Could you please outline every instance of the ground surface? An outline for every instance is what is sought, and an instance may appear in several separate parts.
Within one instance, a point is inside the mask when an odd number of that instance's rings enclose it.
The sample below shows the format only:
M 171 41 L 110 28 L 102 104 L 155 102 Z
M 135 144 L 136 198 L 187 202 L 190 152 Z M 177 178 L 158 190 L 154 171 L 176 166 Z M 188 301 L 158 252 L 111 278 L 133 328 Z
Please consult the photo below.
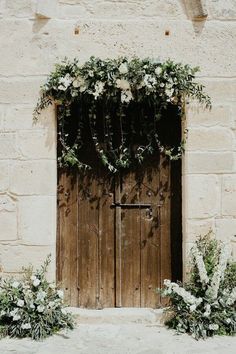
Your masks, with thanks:
M 151 310 L 145 313 L 140 313 L 139 319 L 137 319 L 137 313 L 131 310 L 126 319 L 119 311 L 118 315 L 106 313 L 101 316 L 93 316 L 85 314 L 80 318 L 80 323 L 75 330 L 67 332 L 63 332 L 48 339 L 43 342 L 34 342 L 28 339 L 19 340 L 6 338 L 0 341 L 0 354 L 75 354 L 79 353 L 88 354 L 127 354 L 131 353 L 144 354 L 199 354 L 197 353 L 207 354 L 211 353 L 218 354 L 236 354 L 236 337 L 219 337 L 211 338 L 205 341 L 196 341 L 187 335 L 176 336 L 174 331 L 168 330 L 160 324 L 155 313 Z

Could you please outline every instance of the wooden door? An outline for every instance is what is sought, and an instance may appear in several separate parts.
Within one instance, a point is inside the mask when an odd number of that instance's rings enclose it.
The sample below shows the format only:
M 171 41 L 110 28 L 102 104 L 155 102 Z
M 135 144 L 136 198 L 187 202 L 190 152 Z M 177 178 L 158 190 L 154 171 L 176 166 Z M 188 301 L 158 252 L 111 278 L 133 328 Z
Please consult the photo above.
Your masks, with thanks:
M 72 305 L 89 308 L 118 307 L 157 307 L 161 305 L 161 300 L 156 290 L 163 282 L 164 278 L 171 278 L 171 171 L 169 161 L 163 157 L 154 159 L 141 169 L 113 177 L 103 172 L 81 174 L 77 172 L 68 174 L 63 171 L 59 171 L 58 191 L 58 230 L 57 253 L 57 280 L 65 290 L 67 302 Z

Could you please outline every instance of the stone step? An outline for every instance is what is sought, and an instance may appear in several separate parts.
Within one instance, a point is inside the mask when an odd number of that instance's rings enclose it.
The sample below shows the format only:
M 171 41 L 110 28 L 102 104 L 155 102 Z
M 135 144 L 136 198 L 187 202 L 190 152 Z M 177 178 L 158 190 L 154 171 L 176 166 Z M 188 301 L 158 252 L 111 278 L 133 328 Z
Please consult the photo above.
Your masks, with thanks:
M 109 324 L 121 324 L 138 323 L 143 324 L 164 325 L 165 315 L 163 312 L 163 309 L 139 308 L 105 308 L 100 310 L 86 309 L 82 308 L 68 307 L 67 310 L 73 314 L 78 322 L 82 324 L 100 324 L 104 323 Z

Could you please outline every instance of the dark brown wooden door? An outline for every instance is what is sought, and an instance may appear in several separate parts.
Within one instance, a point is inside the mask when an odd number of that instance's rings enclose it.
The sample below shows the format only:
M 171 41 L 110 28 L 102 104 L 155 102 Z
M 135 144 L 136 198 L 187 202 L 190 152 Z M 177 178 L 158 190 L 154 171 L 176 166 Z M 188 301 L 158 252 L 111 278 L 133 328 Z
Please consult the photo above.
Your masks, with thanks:
M 156 290 L 162 283 L 165 278 L 171 278 L 171 232 L 170 221 L 171 201 L 170 184 L 171 178 L 170 164 L 166 158 L 162 158 L 151 161 L 145 168 L 114 177 L 109 176 L 102 172 L 82 174 L 74 173 L 67 174 L 59 170 L 58 193 L 58 230 L 57 253 L 57 277 L 66 294 L 66 299 L 71 305 L 89 308 L 118 307 L 157 307 L 161 305 L 161 300 Z

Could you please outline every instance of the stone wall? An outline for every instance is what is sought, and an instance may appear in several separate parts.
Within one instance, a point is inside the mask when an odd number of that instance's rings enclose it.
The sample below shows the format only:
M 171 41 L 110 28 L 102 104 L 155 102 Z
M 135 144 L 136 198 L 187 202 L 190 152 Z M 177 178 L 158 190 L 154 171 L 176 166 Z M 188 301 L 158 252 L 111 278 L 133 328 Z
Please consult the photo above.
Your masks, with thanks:
M 132 55 L 169 58 L 201 67 L 200 80 L 205 83 L 207 90 L 213 101 L 213 108 L 211 112 L 202 111 L 193 105 L 189 106 L 185 124 L 189 130 L 187 150 L 183 163 L 183 203 L 184 261 L 191 245 L 196 236 L 213 228 L 218 238 L 231 240 L 235 251 L 236 217 L 236 142 L 235 138 L 236 124 L 236 2 L 232 0 L 207 0 L 206 4 L 209 15 L 207 21 L 195 22 L 191 20 L 191 1 L 181 0 L 46 0 L 42 3 L 36 0 L 0 0 L 0 40 L 1 46 L 0 69 L 0 263 L 2 271 L 9 273 L 18 272 L 22 266 L 31 262 L 38 265 L 50 251 L 55 257 L 56 223 L 56 127 L 53 109 L 44 112 L 36 125 L 32 121 L 32 112 L 39 94 L 39 88 L 56 61 L 66 56 L 70 58 L 77 57 L 83 61 L 92 55 L 103 57 L 115 57 L 119 55 Z M 51 268 L 52 278 L 55 273 L 55 261 Z

